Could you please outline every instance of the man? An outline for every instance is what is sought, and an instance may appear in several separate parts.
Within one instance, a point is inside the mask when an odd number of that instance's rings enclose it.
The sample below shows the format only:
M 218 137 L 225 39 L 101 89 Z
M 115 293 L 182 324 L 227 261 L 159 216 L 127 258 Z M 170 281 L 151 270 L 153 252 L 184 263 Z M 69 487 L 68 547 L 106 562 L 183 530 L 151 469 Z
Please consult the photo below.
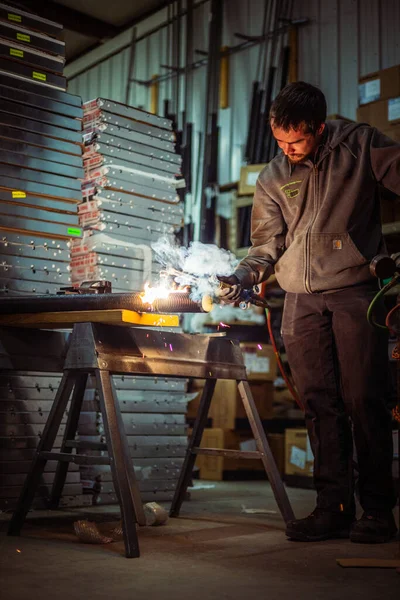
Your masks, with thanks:
M 257 181 L 252 213 L 252 246 L 232 276 L 219 278 L 233 287 L 222 291 L 224 302 L 236 302 L 241 290 L 265 281 L 274 271 L 279 284 L 286 292 L 282 324 L 282 334 L 293 378 L 305 407 L 305 418 L 314 458 L 314 482 L 317 493 L 317 508 L 306 518 L 288 522 L 286 533 L 289 538 L 305 541 L 316 541 L 346 536 L 355 542 L 386 542 L 397 532 L 392 512 L 395 502 L 391 468 L 393 454 L 390 412 L 387 407 L 388 387 L 387 333 L 369 326 L 366 315 L 368 307 L 377 290 L 377 282 L 370 274 L 369 261 L 384 250 L 380 219 L 379 189 L 381 185 L 400 196 L 400 146 L 369 125 L 339 121 L 326 121 L 326 101 L 322 92 L 310 84 L 299 82 L 285 86 L 273 103 L 270 114 L 272 132 L 282 152 L 263 169 Z M 353 438 L 357 453 L 360 502 L 364 511 L 360 520 L 356 522 L 353 477 Z M 384 306 L 377 318 L 384 319 Z

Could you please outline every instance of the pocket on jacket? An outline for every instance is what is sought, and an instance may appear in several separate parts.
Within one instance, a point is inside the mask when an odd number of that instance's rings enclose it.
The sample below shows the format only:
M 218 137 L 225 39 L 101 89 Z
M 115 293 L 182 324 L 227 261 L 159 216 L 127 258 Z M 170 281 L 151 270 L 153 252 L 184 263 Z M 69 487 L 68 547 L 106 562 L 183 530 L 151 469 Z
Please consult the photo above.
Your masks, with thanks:
M 275 274 L 278 282 L 285 291 L 295 293 L 305 293 L 306 291 L 304 283 L 305 267 L 305 234 L 301 234 L 296 236 L 290 245 L 285 251 L 275 266 Z
M 350 269 L 361 267 L 368 265 L 369 261 L 361 254 L 348 233 L 339 234 L 331 233 L 311 233 L 310 242 L 310 256 L 309 260 L 310 270 L 310 281 L 312 291 L 318 291 L 321 289 L 329 289 L 330 285 L 334 284 L 334 288 L 340 285 L 348 285 L 352 283 Z

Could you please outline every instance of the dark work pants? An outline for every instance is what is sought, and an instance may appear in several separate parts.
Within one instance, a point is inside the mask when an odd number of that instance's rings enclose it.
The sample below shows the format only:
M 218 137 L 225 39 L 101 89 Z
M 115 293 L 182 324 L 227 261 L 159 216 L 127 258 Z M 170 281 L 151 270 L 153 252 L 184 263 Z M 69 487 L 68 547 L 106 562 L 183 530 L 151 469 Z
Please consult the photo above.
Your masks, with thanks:
M 388 353 L 388 338 L 385 331 L 372 328 L 367 321 L 367 309 L 376 292 L 371 285 L 363 285 L 336 292 L 317 294 L 286 294 L 282 325 L 282 334 L 293 378 L 305 408 L 305 418 L 314 457 L 314 482 L 317 492 L 317 506 L 331 510 L 355 513 L 352 459 L 354 440 L 358 461 L 360 502 L 364 510 L 391 510 L 396 503 L 391 470 L 393 452 L 390 410 L 388 406 L 389 388 Z M 376 314 L 378 322 L 384 323 L 385 310 L 382 304 Z

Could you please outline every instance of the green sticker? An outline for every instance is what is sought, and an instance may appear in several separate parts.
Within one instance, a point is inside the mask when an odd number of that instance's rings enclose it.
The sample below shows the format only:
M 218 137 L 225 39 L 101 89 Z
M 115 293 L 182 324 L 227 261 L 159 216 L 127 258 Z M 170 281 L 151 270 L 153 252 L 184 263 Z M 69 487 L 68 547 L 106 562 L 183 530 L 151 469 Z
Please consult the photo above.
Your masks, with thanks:
M 16 37 L 16 39 L 20 41 L 29 43 L 31 42 L 31 38 L 30 35 L 25 34 L 17 32 Z
M 47 78 L 46 74 L 38 72 L 33 72 L 32 74 L 33 78 L 42 81 L 46 81 L 47 79 Z
M 23 22 L 22 21 L 22 16 L 16 14 L 10 13 L 8 13 L 8 20 L 19 23 Z
M 78 228 L 68 228 L 67 230 L 67 234 L 73 236 L 79 236 L 82 234 L 82 230 Z
M 24 52 L 21 50 L 16 49 L 12 48 L 10 48 L 10 54 L 11 56 L 15 56 L 21 58 L 25 57 L 24 56 Z

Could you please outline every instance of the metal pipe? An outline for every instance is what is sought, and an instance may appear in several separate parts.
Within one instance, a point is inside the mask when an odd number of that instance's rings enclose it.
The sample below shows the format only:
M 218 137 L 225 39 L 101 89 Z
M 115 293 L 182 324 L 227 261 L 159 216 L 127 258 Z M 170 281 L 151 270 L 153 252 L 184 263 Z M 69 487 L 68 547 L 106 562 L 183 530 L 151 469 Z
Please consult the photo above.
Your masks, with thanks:
M 142 301 L 142 293 L 78 294 L 54 295 L 19 297 L 0 297 L 0 315 L 13 314 L 74 311 L 118 309 L 130 310 L 143 313 L 190 313 L 209 312 L 213 306 L 208 296 L 204 296 L 200 302 L 192 301 L 188 293 L 180 292 L 172 292 L 167 299 L 156 299 L 151 305 Z

